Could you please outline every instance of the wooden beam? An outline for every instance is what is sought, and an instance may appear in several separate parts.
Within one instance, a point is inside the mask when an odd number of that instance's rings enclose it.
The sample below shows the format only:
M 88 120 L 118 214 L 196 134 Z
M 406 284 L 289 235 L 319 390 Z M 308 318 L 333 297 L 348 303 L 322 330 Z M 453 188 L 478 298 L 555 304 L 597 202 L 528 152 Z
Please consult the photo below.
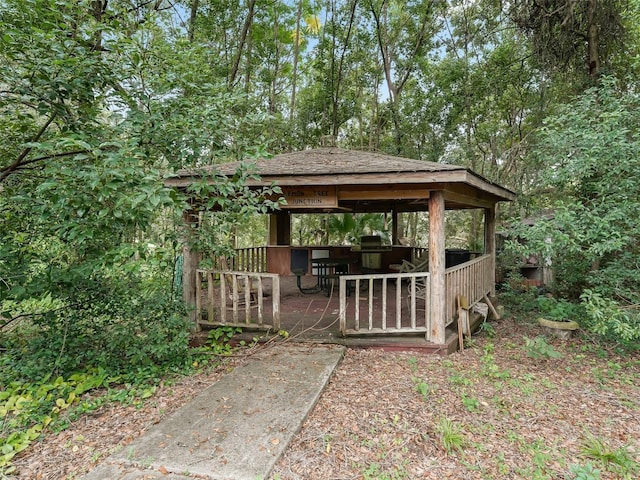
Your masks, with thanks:
M 446 306 L 445 259 L 445 200 L 443 192 L 433 192 L 429 201 L 429 265 L 431 292 L 430 299 L 430 322 L 429 341 L 439 344 L 445 344 Z
M 464 182 L 467 178 L 466 171 L 462 168 L 458 170 L 437 172 L 413 172 L 383 173 L 342 173 L 331 175 L 276 175 L 262 174 L 260 180 L 248 179 L 246 185 L 252 187 L 270 186 L 273 181 L 280 186 L 302 186 L 317 185 L 321 186 L 338 185 L 392 185 L 421 184 L 431 188 L 430 184 L 439 183 L 444 184 L 450 182 Z M 164 180 L 165 187 L 185 188 L 203 177 L 195 175 L 193 176 L 170 177 Z M 219 178 L 212 177 L 206 180 L 212 184 L 218 182 Z
M 372 186 L 366 189 L 350 188 L 340 188 L 338 192 L 338 199 L 348 201 L 371 200 L 392 200 L 415 199 L 428 199 L 430 194 L 429 190 L 424 187 L 420 187 L 403 188 L 399 186 L 393 186 L 387 185 L 380 188 Z
M 479 196 L 479 192 L 467 186 L 461 185 L 452 185 L 445 193 L 445 198 L 448 203 L 453 203 L 478 208 L 492 208 L 496 201 L 492 198 L 487 198 L 483 196 Z

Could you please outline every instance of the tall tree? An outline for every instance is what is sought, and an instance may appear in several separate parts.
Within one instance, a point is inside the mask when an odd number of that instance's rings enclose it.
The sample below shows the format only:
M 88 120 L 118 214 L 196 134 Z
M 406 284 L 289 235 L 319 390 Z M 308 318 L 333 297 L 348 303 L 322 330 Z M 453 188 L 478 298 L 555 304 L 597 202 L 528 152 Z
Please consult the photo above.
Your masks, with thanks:
M 556 72 L 572 68 L 577 74 L 585 72 L 592 81 L 600 75 L 603 67 L 611 67 L 615 50 L 624 44 L 626 35 L 622 14 L 628 3 L 626 0 L 519 0 L 512 3 L 512 16 L 517 25 L 531 37 L 536 52 L 546 68 Z
M 390 98 L 389 103 L 394 129 L 395 153 L 402 154 L 404 149 L 403 134 L 401 126 L 400 112 L 401 94 L 417 68 L 419 62 L 431 46 L 434 35 L 440 28 L 436 18 L 440 2 L 433 0 L 428 0 L 405 2 L 399 2 L 392 0 L 369 0 L 367 6 L 373 18 L 373 31 L 377 42 L 386 82 Z

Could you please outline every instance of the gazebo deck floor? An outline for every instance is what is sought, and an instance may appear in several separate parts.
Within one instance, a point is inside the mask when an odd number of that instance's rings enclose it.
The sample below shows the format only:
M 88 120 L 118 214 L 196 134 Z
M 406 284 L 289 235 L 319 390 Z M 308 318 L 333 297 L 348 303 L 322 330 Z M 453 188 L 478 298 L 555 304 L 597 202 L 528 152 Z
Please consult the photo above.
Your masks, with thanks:
M 342 336 L 339 330 L 339 297 L 337 287 L 329 297 L 325 292 L 302 294 L 296 286 L 296 276 L 281 276 L 280 281 L 281 298 L 280 305 L 280 330 L 286 333 L 286 338 L 276 332 L 267 332 L 247 329 L 233 338 L 235 342 L 251 342 L 256 337 L 261 342 L 272 341 L 291 341 L 309 343 L 339 344 L 355 348 L 376 348 L 391 351 L 412 351 L 425 354 L 433 353 L 444 354 L 452 353 L 458 348 L 457 332 L 447 327 L 445 344 L 436 344 L 426 340 L 424 333 L 417 334 L 361 335 Z M 390 287 L 387 302 L 388 318 L 395 318 L 395 289 Z M 382 311 L 382 301 L 378 296 L 374 296 L 374 311 Z M 303 287 L 310 287 L 313 282 L 311 277 L 303 277 L 302 282 Z M 366 309 L 363 304 L 363 322 L 366 323 Z M 359 298 L 364 304 L 367 297 L 363 296 Z M 348 301 L 353 301 L 356 295 L 352 294 Z

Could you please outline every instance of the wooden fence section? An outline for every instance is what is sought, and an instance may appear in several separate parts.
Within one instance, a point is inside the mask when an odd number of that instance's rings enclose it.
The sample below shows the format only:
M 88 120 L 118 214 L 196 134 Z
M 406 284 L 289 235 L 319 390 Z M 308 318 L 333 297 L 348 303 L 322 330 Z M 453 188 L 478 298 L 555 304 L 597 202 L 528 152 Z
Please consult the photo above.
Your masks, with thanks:
M 494 275 L 492 259 L 491 255 L 484 255 L 460 265 L 447 269 L 445 274 L 446 290 L 446 326 L 452 323 L 457 313 L 456 299 L 457 295 L 462 295 L 466 297 L 470 306 L 476 303 L 492 291 L 494 284 Z
M 201 325 L 241 327 L 262 330 L 267 330 L 271 329 L 276 331 L 280 329 L 280 277 L 276 274 L 260 273 L 226 270 L 197 270 L 196 283 L 196 317 Z
M 340 331 L 342 335 L 362 335 L 420 333 L 429 332 L 430 282 L 429 272 L 413 272 L 411 273 L 354 275 L 340 275 L 339 280 L 340 305 L 339 310 Z M 347 286 L 354 292 L 348 297 Z M 364 304 L 364 309 L 361 305 L 361 296 Z

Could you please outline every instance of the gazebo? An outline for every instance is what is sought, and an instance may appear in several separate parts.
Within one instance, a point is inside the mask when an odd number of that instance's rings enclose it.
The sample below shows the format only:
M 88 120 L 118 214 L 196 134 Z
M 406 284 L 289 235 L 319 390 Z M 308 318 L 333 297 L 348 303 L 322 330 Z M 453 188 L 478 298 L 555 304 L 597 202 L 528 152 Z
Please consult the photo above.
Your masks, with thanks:
M 205 324 L 278 329 L 280 320 L 280 277 L 318 275 L 319 269 L 331 269 L 326 278 L 339 294 L 340 330 L 343 335 L 392 335 L 423 334 L 426 341 L 441 346 L 446 345 L 446 328 L 456 319 L 460 297 L 470 306 L 495 293 L 495 236 L 497 203 L 516 199 L 513 192 L 484 178 L 465 167 L 407 159 L 373 152 L 348 150 L 332 147 L 281 154 L 269 159 L 255 160 L 255 168 L 260 179 L 248 181 L 248 187 L 256 189 L 275 184 L 281 187 L 286 204 L 269 214 L 269 231 L 267 245 L 239 251 L 236 263 L 209 270 L 198 269 L 199 254 L 184 246 L 183 291 L 185 301 L 193 306 L 196 326 L 202 323 L 203 311 L 206 318 Z M 363 244 L 357 247 L 291 246 L 291 213 L 383 212 L 392 215 L 391 245 Z M 445 246 L 445 210 L 480 209 L 484 212 L 484 250 L 462 258 L 462 262 L 450 262 Z M 397 225 L 398 213 L 428 211 L 428 245 L 418 249 L 399 244 Z M 239 167 L 237 162 L 179 171 L 164 182 L 166 186 L 184 190 L 193 182 L 208 178 L 213 171 L 218 175 L 233 176 Z M 424 268 L 417 271 L 398 271 L 397 266 L 404 260 L 415 260 L 419 254 L 424 254 Z M 191 224 L 193 212 L 185 212 L 185 219 Z M 271 282 L 271 291 L 266 296 L 264 284 Z M 335 262 L 322 262 L 327 258 Z

